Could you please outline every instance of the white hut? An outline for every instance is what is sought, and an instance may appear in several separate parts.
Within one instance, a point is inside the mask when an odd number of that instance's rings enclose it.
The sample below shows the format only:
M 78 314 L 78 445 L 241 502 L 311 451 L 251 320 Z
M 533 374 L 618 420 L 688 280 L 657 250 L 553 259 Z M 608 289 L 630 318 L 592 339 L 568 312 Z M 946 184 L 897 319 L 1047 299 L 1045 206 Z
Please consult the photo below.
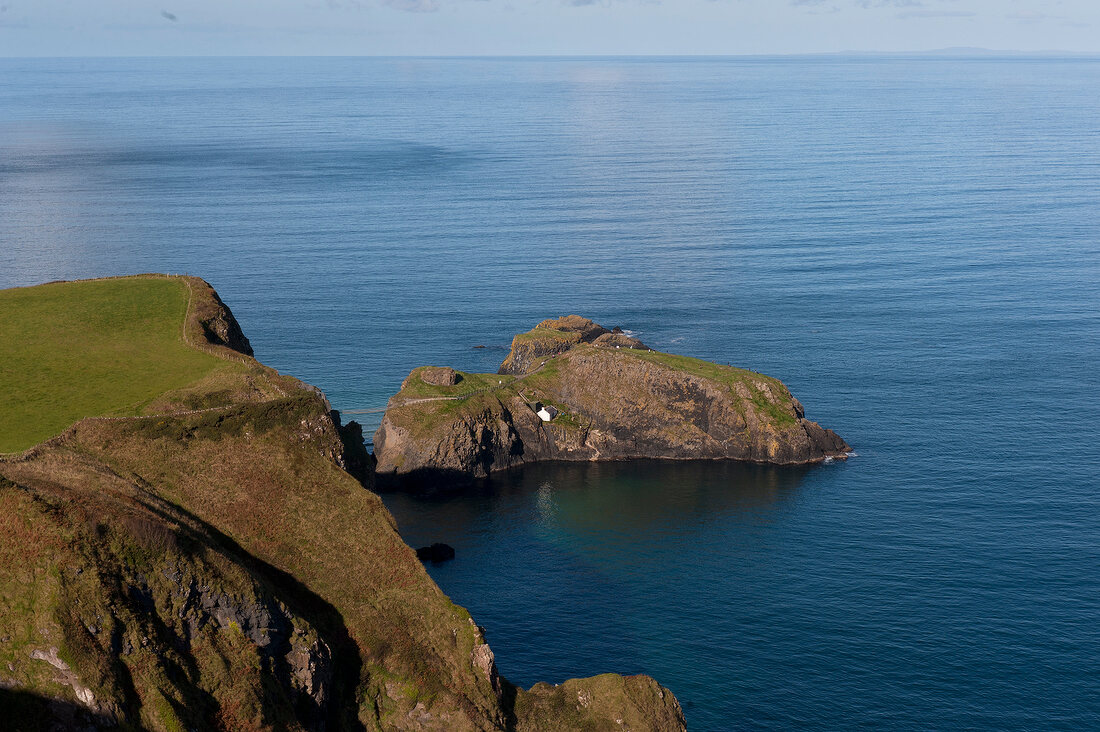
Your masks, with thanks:
M 558 416 L 559 412 L 555 407 L 548 405 L 540 405 L 541 409 L 538 409 L 537 414 L 543 422 L 548 422 Z

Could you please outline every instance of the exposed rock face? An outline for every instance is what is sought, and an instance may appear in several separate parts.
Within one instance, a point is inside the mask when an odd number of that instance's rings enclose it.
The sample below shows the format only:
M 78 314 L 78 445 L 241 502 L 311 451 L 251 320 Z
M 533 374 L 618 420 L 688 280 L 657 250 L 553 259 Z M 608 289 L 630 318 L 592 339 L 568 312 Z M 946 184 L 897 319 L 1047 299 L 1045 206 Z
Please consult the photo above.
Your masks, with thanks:
M 425 367 L 419 371 L 419 376 L 422 381 L 427 384 L 437 386 L 449 386 L 457 384 L 460 378 L 455 370 L 449 367 Z
M 637 339 L 626 335 L 620 332 L 615 334 L 614 332 L 601 335 L 593 341 L 594 345 L 613 348 L 629 348 L 641 350 L 652 350 Z
M 640 350 L 651 350 L 638 339 L 628 336 L 619 327 L 609 330 L 589 319 L 576 315 L 570 315 L 562 318 L 542 321 L 532 330 L 514 337 L 510 352 L 497 373 L 520 376 L 533 372 L 549 359 L 566 352 L 581 344 L 589 344 L 609 348 L 626 348 Z
M 51 689 L 71 689 L 72 701 L 106 727 L 134 725 L 141 704 L 164 698 L 164 706 L 141 718 L 151 729 L 204 727 L 240 718 L 218 715 L 210 694 L 235 694 L 299 730 L 327 730 L 333 721 L 334 661 L 329 641 L 313 622 L 291 607 L 277 590 L 254 577 L 235 550 L 222 546 L 207 527 L 172 523 L 173 507 L 146 495 L 145 506 L 130 504 L 118 496 L 84 497 L 79 508 L 68 506 L 63 496 L 9 484 L 0 487 L 0 501 L 8 509 L 19 505 L 47 539 L 62 526 L 72 543 L 54 548 L 56 621 L 34 631 L 27 644 L 29 664 L 6 669 L 22 682 L 43 677 Z M 42 548 L 33 543 L 22 547 L 33 556 Z M 44 513 L 26 512 L 31 505 Z
M 113 718 L 109 711 L 101 708 L 96 699 L 93 691 L 82 684 L 79 678 L 72 671 L 71 667 L 59 657 L 59 648 L 51 647 L 45 650 L 36 648 L 31 650 L 29 655 L 31 659 L 46 662 L 56 670 L 54 682 L 72 688 L 77 701 L 81 704 L 90 712 Z
M 529 373 L 538 367 L 548 358 L 566 352 L 581 343 L 591 343 L 601 336 L 611 332 L 587 318 L 575 315 L 570 315 L 562 318 L 542 321 L 531 331 L 514 337 L 510 352 L 497 373 L 503 374 L 520 375 Z
M 525 370 L 522 376 L 495 388 L 463 398 L 427 401 L 394 396 L 374 440 L 379 477 L 400 476 L 458 480 L 483 477 L 494 471 L 538 460 L 729 459 L 785 464 L 811 463 L 845 455 L 851 449 L 837 434 L 805 419 L 803 407 L 778 380 L 753 372 L 636 348 L 601 347 L 600 338 L 627 338 L 585 321 L 568 333 L 596 333 L 591 342 L 545 338 L 536 327 L 537 342 L 552 340 L 569 345 L 552 354 L 542 351 L 537 364 L 523 341 L 506 362 Z M 543 422 L 534 411 L 537 402 L 554 405 L 562 413 L 551 422 Z
M 208 283 L 197 278 L 192 278 L 192 287 L 203 292 L 196 292 L 194 300 L 195 314 L 208 341 L 216 345 L 221 345 L 248 356 L 254 355 L 252 347 L 229 308 Z
M 682 710 L 670 692 L 648 677 L 605 674 L 587 679 L 569 680 L 557 686 L 541 683 L 535 685 L 524 698 L 516 701 L 517 719 L 516 732 L 530 732 L 541 729 L 568 730 L 684 730 L 685 726 Z M 613 725 L 605 722 L 609 715 Z
M 341 454 L 335 457 L 335 461 L 367 488 L 372 488 L 374 484 L 374 457 L 367 451 L 361 424 L 353 420 L 343 425 L 338 411 L 330 410 L 330 417 L 338 432 L 343 449 Z
M 554 330 L 563 332 L 576 333 L 580 336 L 581 342 L 591 342 L 601 335 L 611 332 L 607 329 L 584 317 L 572 314 L 561 318 L 544 320 L 537 325 L 535 329 L 548 330 Z

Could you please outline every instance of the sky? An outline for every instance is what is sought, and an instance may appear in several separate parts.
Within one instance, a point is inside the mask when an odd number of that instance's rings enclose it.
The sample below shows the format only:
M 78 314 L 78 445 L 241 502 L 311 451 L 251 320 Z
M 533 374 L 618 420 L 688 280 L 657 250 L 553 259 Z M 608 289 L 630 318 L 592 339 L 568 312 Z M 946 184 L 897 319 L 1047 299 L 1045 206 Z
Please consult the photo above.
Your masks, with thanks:
M 906 52 L 962 47 L 1004 50 L 1100 53 L 1100 0 L 0 0 L 0 56 L 297 55 L 483 55 L 792 54 L 853 51 Z

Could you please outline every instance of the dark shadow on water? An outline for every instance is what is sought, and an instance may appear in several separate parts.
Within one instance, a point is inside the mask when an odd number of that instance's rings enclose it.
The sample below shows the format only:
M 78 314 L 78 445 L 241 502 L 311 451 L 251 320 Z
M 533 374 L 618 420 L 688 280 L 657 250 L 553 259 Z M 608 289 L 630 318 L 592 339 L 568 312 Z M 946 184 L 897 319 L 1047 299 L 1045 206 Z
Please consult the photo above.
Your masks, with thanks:
M 440 587 L 484 626 L 502 674 L 521 687 L 608 672 L 676 677 L 667 670 L 678 666 L 683 649 L 711 642 L 715 625 L 729 621 L 736 607 L 749 606 L 737 595 L 741 576 L 748 587 L 756 560 L 793 510 L 805 478 L 819 466 L 774 466 L 726 461 L 626 461 L 601 463 L 542 463 L 492 475 L 490 479 L 447 494 L 383 493 L 404 539 L 414 547 L 441 541 L 455 546 L 455 561 L 427 568 Z
M 483 490 L 490 481 L 486 479 L 474 479 L 467 472 L 451 469 L 419 468 L 399 476 L 391 473 L 377 472 L 374 477 L 375 489 L 381 493 L 403 493 L 421 496 L 446 496 Z
M 806 475 L 820 466 L 777 466 L 725 461 L 654 461 L 538 463 L 510 470 L 447 492 L 384 491 L 383 499 L 397 520 L 404 539 L 415 546 L 438 541 L 462 543 L 488 516 L 524 513 L 534 522 L 552 516 L 556 524 L 576 532 L 615 532 L 625 537 L 651 537 L 655 532 L 674 531 L 733 514 L 765 517 L 793 496 Z

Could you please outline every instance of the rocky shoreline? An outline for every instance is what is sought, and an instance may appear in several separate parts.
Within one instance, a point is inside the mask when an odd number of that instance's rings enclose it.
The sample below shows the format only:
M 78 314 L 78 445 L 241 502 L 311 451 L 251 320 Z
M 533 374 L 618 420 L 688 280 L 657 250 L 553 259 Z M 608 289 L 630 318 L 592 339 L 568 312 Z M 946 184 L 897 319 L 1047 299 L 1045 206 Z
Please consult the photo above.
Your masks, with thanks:
M 723 459 L 779 464 L 805 464 L 846 457 L 851 449 L 839 435 L 806 418 L 803 406 L 779 380 L 754 372 L 651 350 L 640 341 L 576 315 L 544 321 L 529 332 L 517 335 L 497 375 L 465 374 L 441 367 L 415 368 L 391 400 L 374 439 L 377 478 L 384 483 L 431 485 L 461 484 L 512 467 L 538 461 L 584 461 L 650 459 L 696 460 Z

